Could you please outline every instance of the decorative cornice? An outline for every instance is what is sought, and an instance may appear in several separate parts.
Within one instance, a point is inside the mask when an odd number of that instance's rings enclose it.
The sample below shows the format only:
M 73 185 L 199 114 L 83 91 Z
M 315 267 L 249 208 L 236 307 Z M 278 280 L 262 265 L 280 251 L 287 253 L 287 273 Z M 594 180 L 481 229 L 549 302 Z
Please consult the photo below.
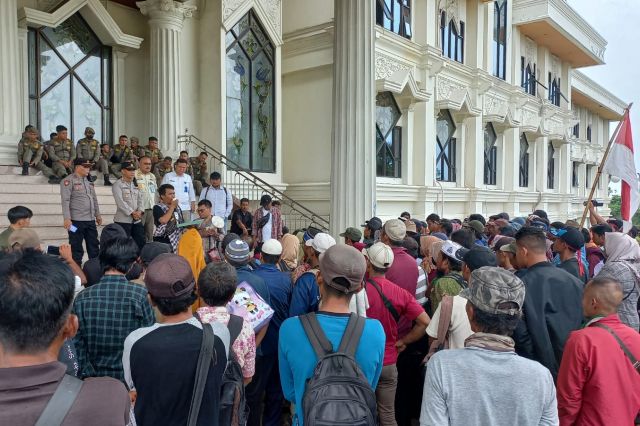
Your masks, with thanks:
M 383 55 L 379 53 L 376 53 L 375 60 L 375 76 L 376 80 L 387 78 L 393 74 L 397 71 L 402 70 L 408 70 L 412 69 L 412 67 L 399 61 L 398 59 Z
M 197 8 L 193 5 L 189 5 L 173 0 L 144 0 L 136 3 L 143 15 L 148 16 L 150 25 L 156 25 L 162 27 L 166 27 L 181 30 L 184 20 L 188 18 L 192 18 L 194 12 Z
M 277 45 L 282 45 L 282 0 L 222 0 L 222 9 L 223 25 L 227 31 L 248 11 L 253 8 L 261 19 L 273 42 Z

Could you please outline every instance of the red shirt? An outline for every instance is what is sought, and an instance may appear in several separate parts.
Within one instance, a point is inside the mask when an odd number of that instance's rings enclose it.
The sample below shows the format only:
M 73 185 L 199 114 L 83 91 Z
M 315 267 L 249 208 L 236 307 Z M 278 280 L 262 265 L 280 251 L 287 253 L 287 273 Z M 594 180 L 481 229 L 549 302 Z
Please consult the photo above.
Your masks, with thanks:
M 392 246 L 391 247 L 394 254 L 394 259 L 392 265 L 386 273 L 386 278 L 414 296 L 416 293 L 417 283 L 419 274 L 417 262 L 412 256 L 408 254 L 405 248 Z M 404 318 L 402 318 L 399 324 L 398 329 L 399 336 L 402 337 L 410 331 L 411 327 L 411 322 Z
M 367 317 L 376 319 L 380 321 L 385 332 L 386 337 L 384 358 L 383 365 L 391 365 L 396 363 L 398 354 L 395 345 L 398 339 L 398 324 L 391 313 L 385 305 L 379 293 L 371 283 L 366 282 L 366 292 L 369 304 L 367 311 Z M 394 283 L 383 277 L 371 278 L 377 283 L 383 293 L 392 304 L 400 316 L 405 319 L 410 323 L 425 311 L 417 302 L 414 296 Z
M 640 409 L 640 375 L 635 370 L 615 339 L 607 330 L 592 325 L 571 333 L 564 349 L 557 386 L 558 412 L 561 426 L 576 425 L 633 425 L 634 418 Z M 617 315 L 613 314 L 598 320 L 613 330 L 629 349 L 636 358 L 640 360 L 640 334 L 622 323 Z

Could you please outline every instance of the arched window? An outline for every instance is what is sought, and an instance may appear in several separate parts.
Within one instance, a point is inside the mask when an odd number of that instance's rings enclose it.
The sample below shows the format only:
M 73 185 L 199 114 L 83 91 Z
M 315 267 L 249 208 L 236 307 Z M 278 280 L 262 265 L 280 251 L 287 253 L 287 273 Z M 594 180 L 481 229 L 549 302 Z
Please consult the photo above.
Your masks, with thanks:
M 591 125 L 588 125 L 587 128 L 586 133 L 586 137 L 589 142 L 593 141 L 592 140 L 592 129 Z
M 241 167 L 260 172 L 275 172 L 276 165 L 275 134 L 275 122 L 274 47 L 253 11 L 249 11 L 226 35 L 226 154 Z
M 37 124 L 46 141 L 57 125 L 65 125 L 69 130 L 69 137 L 75 141 L 82 137 L 85 127 L 93 127 L 96 140 L 110 143 L 112 139 L 111 76 L 111 48 L 103 45 L 84 20 L 77 14 L 72 16 L 55 28 L 44 27 L 38 28 L 29 28 L 28 36 L 29 78 L 29 105 L 30 123 Z
M 438 115 L 436 126 L 436 179 L 440 181 L 455 182 L 456 178 L 456 140 L 453 136 L 456 130 L 455 124 L 448 110 L 441 110 Z
M 497 149 L 496 145 L 497 137 L 494 127 L 491 123 L 487 123 L 484 130 L 484 184 L 489 185 L 496 185 L 497 167 Z
M 525 92 L 533 96 L 537 95 L 536 94 L 536 63 L 532 64 L 527 62 L 524 56 L 521 59 L 521 86 Z
M 460 21 L 459 30 L 454 20 L 452 19 L 447 22 L 446 11 L 441 11 L 441 34 L 442 54 L 446 57 L 462 63 L 464 62 L 464 40 L 465 26 L 464 22 Z
M 401 117 L 401 112 L 393 96 L 390 92 L 382 92 L 377 94 L 376 99 L 376 168 L 377 176 L 399 178 L 401 177 L 401 158 L 402 128 L 396 125 Z
M 549 82 L 548 98 L 551 103 L 557 106 L 560 106 L 560 98 L 561 94 L 560 87 L 561 80 L 559 77 L 555 78 L 550 71 L 549 75 L 549 79 L 548 84 Z
M 520 144 L 519 167 L 519 186 L 525 188 L 529 186 L 529 143 L 525 134 L 523 132 L 520 137 Z
M 506 76 L 507 30 L 507 0 L 494 0 L 494 9 L 493 48 L 493 75 L 504 80 Z
M 552 142 L 548 142 L 548 151 L 547 174 L 547 189 L 555 189 L 555 149 Z

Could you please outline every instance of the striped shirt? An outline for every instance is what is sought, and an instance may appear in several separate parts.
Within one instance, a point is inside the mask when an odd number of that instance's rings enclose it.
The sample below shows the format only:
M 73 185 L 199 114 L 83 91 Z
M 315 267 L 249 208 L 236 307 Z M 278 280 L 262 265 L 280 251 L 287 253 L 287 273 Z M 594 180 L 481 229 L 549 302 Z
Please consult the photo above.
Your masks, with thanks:
M 427 286 L 427 275 L 421 265 L 418 265 L 418 278 L 415 297 L 417 302 L 422 306 L 427 302 L 426 294 Z

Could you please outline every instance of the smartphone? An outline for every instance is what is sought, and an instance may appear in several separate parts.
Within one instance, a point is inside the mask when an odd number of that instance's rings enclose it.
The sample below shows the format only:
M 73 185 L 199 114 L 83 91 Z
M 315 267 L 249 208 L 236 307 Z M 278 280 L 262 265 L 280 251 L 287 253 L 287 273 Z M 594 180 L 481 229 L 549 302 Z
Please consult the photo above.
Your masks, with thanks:
M 69 227 L 69 231 L 72 232 L 76 232 L 77 230 L 77 226 L 76 228 L 73 224 Z
M 60 251 L 58 246 L 47 246 L 47 254 L 59 256 L 60 255 Z

